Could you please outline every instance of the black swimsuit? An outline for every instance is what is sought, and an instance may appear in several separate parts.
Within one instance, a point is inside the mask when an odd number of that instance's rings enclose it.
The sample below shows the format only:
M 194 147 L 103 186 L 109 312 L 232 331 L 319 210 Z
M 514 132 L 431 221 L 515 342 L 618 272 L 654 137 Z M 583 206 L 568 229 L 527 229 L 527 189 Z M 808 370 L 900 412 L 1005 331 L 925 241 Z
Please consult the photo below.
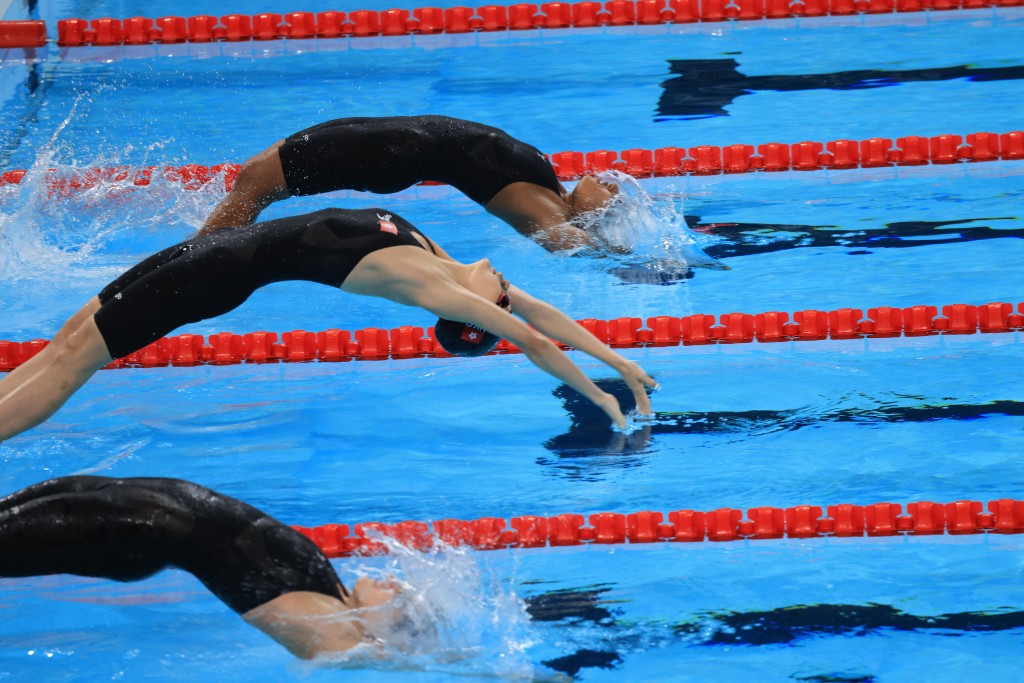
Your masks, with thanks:
M 316 592 L 342 600 L 343 589 L 327 558 L 308 538 L 251 506 L 187 481 L 158 478 L 113 479 L 104 477 L 76 476 L 49 480 L 0 499 L 0 577 L 71 574 L 123 581 L 141 580 L 172 566 L 190 572 L 229 607 L 241 614 L 283 595 L 295 591 Z
M 411 117 L 347 118 L 326 122 L 291 135 L 278 150 L 286 183 L 291 195 L 309 195 L 345 189 L 387 194 L 397 192 L 423 181 L 435 181 L 450 184 L 481 205 L 485 205 L 502 189 L 513 182 L 527 182 L 549 189 L 559 196 L 561 188 L 553 169 L 540 151 L 496 128 L 477 123 L 442 116 L 428 115 Z
M 217 231 L 165 249 L 134 266 L 101 291 L 98 297 L 102 305 L 94 317 L 112 358 L 120 358 L 143 347 L 184 324 L 221 315 L 241 305 L 256 289 L 271 283 L 288 280 L 307 280 L 339 288 L 363 257 L 375 251 L 396 246 L 423 246 L 412 234 L 421 232 L 402 218 L 379 209 L 357 210 L 327 209 L 313 213 Z

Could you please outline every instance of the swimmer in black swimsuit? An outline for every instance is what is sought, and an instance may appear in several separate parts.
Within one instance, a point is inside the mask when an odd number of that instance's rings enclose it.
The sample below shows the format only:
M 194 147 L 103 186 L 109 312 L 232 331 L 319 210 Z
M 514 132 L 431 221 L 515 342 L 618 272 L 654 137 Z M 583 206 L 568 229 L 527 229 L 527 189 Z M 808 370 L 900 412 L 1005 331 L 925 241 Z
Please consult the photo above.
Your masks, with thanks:
M 381 608 L 400 590 L 395 581 L 360 578 L 350 592 L 343 587 L 325 555 L 305 536 L 245 503 L 183 480 L 156 478 L 115 479 L 86 475 L 47 480 L 0 499 L 0 578 L 71 574 L 126 582 L 142 580 L 171 567 L 190 572 L 230 608 L 298 656 L 305 658 L 348 650 L 374 640 L 373 628 L 398 615 Z
M 603 206 L 617 192 L 615 186 L 585 175 L 570 194 L 560 185 L 550 164 L 539 150 L 494 127 L 443 116 L 426 116 L 334 119 L 294 134 L 244 162 L 231 192 L 209 217 L 200 233 L 251 224 L 270 203 L 294 195 L 309 195 L 345 189 L 387 194 L 397 192 L 423 181 L 437 181 L 451 185 L 520 232 L 552 250 L 594 245 L 588 233 L 572 224 L 575 217 Z
M 657 385 L 638 365 L 619 356 L 561 311 L 513 286 L 485 260 L 462 265 L 405 220 L 380 209 L 356 210 L 327 209 L 317 212 L 199 236 L 151 256 L 116 279 L 74 315 L 43 350 L 0 380 L 0 442 L 47 419 L 100 368 L 149 344 L 186 323 L 218 316 L 242 304 L 255 290 L 270 283 L 288 280 L 309 280 L 357 294 L 382 297 L 401 304 L 421 307 L 441 317 L 436 326 L 438 337 L 448 350 L 459 355 L 479 355 L 491 349 L 502 336 L 520 348 L 534 364 L 574 388 L 604 410 L 620 429 L 628 424 L 616 398 L 597 387 L 549 338 L 553 338 L 605 362 L 621 374 L 634 393 L 640 413 L 652 412 L 645 388 Z M 512 316 L 512 310 L 529 325 Z

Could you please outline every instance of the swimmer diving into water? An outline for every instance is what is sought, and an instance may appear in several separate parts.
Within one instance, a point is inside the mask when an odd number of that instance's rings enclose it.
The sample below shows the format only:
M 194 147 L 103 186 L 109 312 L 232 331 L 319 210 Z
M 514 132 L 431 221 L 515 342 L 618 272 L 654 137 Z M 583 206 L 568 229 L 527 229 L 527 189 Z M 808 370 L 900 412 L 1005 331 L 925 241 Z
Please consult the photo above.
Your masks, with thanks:
M 44 349 L 0 380 L 0 442 L 35 426 L 50 417 L 100 368 L 161 338 L 181 325 L 219 316 L 241 305 L 258 288 L 279 281 L 304 280 L 425 309 L 440 318 L 435 326 L 438 342 L 455 355 L 477 356 L 490 351 L 502 336 L 520 348 L 535 365 L 579 391 L 608 415 L 619 429 L 628 425 L 617 398 L 598 388 L 549 338 L 553 338 L 608 364 L 622 376 L 635 396 L 639 414 L 652 412 L 645 388 L 657 385 L 641 367 L 617 354 L 559 310 L 512 285 L 484 259 L 470 264 L 460 263 L 404 219 L 380 209 L 353 210 L 327 209 L 315 212 L 197 236 L 155 254 L 123 273 L 73 315 Z M 531 326 L 511 315 L 513 311 Z
M 428 115 L 407 117 L 368 117 L 335 119 L 295 133 L 243 163 L 234 187 L 208 218 L 200 234 L 253 223 L 263 209 L 273 202 L 291 196 L 310 195 L 345 189 L 387 194 L 401 191 L 424 180 L 450 184 L 515 229 L 548 249 L 557 250 L 593 245 L 592 236 L 572 223 L 577 217 L 604 206 L 617 191 L 615 185 L 585 175 L 570 194 L 560 184 L 552 167 L 540 151 L 497 128 L 445 116 Z
M 350 592 L 343 586 L 327 558 L 314 543 L 295 530 L 243 502 L 183 480 L 159 478 L 116 479 L 89 475 L 46 480 L 0 499 L 0 578 L 69 574 L 127 582 L 143 580 L 167 568 L 178 568 L 193 574 L 222 602 L 298 657 L 307 658 L 346 652 L 360 645 L 381 644 L 374 632 L 386 633 L 403 617 L 399 609 L 386 607 L 401 590 L 397 581 L 359 578 Z

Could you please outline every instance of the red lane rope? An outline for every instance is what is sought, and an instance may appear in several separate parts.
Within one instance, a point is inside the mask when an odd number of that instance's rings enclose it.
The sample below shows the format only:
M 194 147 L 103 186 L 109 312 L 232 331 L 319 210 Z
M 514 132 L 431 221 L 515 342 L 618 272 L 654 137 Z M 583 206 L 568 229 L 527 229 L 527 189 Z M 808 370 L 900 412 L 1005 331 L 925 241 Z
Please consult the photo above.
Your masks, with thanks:
M 862 338 L 1010 332 L 1024 329 L 1024 303 L 995 302 L 982 305 L 955 304 L 939 307 L 922 305 L 903 308 L 877 307 L 866 310 L 847 308 L 830 311 L 804 310 L 792 314 L 777 311 L 754 314 L 732 313 L 719 315 L 697 314 L 683 317 L 661 316 L 647 318 L 643 328 L 641 318 L 591 319 L 576 321 L 604 343 L 615 348 L 733 343 L 835 340 Z M 221 365 L 248 363 L 375 360 L 423 357 L 451 357 L 438 343 L 431 328 L 404 326 L 392 329 L 366 328 L 353 332 L 337 329 L 315 332 L 298 330 L 281 333 L 261 331 L 243 334 L 224 332 L 209 336 L 186 334 L 162 338 L 138 351 L 108 364 L 107 369 L 137 367 L 192 366 L 204 364 Z M 10 371 L 44 349 L 49 340 L 41 339 L 22 342 L 0 340 L 0 371 Z M 503 339 L 489 355 L 521 352 L 516 346 Z
M 373 10 L 310 12 L 234 14 L 219 17 L 206 15 L 189 17 L 169 16 L 154 19 L 145 17 L 84 19 L 72 18 L 58 21 L 58 45 L 62 47 L 190 43 L 265 41 L 287 38 L 294 39 L 451 34 L 545 28 L 552 29 L 671 24 L 800 17 L 845 16 L 863 13 L 874 14 L 1021 6 L 1024 0 L 666 0 L 611 0 L 603 3 L 590 1 L 571 3 L 553 2 L 538 4 L 489 5 L 476 8 L 464 7 Z
M 151 185 L 155 178 L 183 185 L 187 190 L 198 190 L 220 177 L 225 190 L 230 190 L 233 186 L 241 165 L 228 163 L 211 166 L 192 164 L 177 166 L 149 166 L 138 168 L 127 166 L 85 169 L 65 175 L 57 169 L 47 169 L 44 179 L 49 197 L 69 197 L 77 193 L 91 189 L 105 183 L 128 183 L 139 187 Z M 16 169 L 0 173 L 0 186 L 20 184 L 29 171 L 22 169 Z
M 387 553 L 386 545 L 367 536 L 378 532 L 414 549 L 428 550 L 436 537 L 453 546 L 467 546 L 479 550 L 632 543 L 726 541 L 821 537 L 854 538 L 904 535 L 963 535 L 990 532 L 1006 534 L 1024 533 L 1024 500 L 1000 499 L 987 502 L 964 500 L 946 503 L 924 501 L 908 503 L 904 512 L 901 504 L 886 502 L 863 506 L 848 504 L 829 505 L 824 507 L 805 504 L 788 508 L 758 507 L 748 509 L 720 508 L 711 511 L 675 510 L 667 513 L 644 511 L 628 514 L 605 512 L 590 515 L 564 514 L 551 517 L 519 516 L 508 519 L 492 517 L 471 520 L 447 519 L 428 522 L 408 521 L 392 524 L 372 522 L 353 525 L 329 524 L 310 528 L 293 526 L 318 545 L 328 557 Z
M 0 21 L 0 49 L 15 48 L 33 48 L 45 46 L 47 39 L 45 22 L 41 21 Z
M 1003 133 L 978 132 L 965 135 L 909 136 L 860 140 L 835 140 L 824 143 L 808 141 L 795 143 L 737 144 L 724 146 L 666 147 L 658 149 L 601 150 L 587 152 L 567 151 L 552 154 L 548 157 L 559 180 L 567 181 L 610 170 L 617 170 L 640 179 L 669 176 L 734 174 L 738 173 L 829 170 L 951 164 L 1003 160 L 1024 160 L 1024 130 Z M 96 168 L 65 176 L 50 168 L 45 179 L 50 196 L 68 196 L 110 182 L 129 182 L 138 187 L 153 183 L 154 177 L 181 184 L 187 189 L 197 190 L 219 179 L 229 191 L 233 186 L 241 165 L 226 163 L 213 166 L 196 165 L 133 168 L 128 166 Z M 21 183 L 27 170 L 10 170 L 0 174 L 0 185 Z

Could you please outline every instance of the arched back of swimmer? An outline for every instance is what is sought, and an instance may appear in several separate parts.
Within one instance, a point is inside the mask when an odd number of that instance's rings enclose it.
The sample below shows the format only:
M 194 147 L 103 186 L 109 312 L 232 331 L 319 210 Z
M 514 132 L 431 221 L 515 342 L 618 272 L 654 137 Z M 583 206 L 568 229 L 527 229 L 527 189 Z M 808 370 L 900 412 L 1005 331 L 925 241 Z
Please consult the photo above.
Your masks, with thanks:
M 68 574 L 136 582 L 172 566 L 190 572 L 231 609 L 301 658 L 346 652 L 361 644 L 374 642 L 374 631 L 382 632 L 400 614 L 386 607 L 399 587 L 393 580 L 358 579 L 350 593 L 344 588 L 324 554 L 303 535 L 246 503 L 183 480 L 156 478 L 115 479 L 86 475 L 47 480 L 0 499 L 0 577 L 6 578 Z
M 617 192 L 616 186 L 584 175 L 570 194 L 560 183 L 550 163 L 540 151 L 499 129 L 479 123 L 435 115 L 383 117 L 357 117 L 332 120 L 294 133 L 244 162 L 232 189 L 207 219 L 202 233 L 251 224 L 270 203 L 291 196 L 312 195 L 341 190 L 367 191 L 382 194 L 399 192 L 425 180 L 449 184 L 524 235 L 553 250 L 600 246 L 588 232 L 573 224 L 577 217 L 600 208 Z
M 0 380 L 0 442 L 36 425 L 51 415 L 97 371 L 113 359 L 130 354 L 185 324 L 221 315 L 242 304 L 256 289 L 277 281 L 305 280 L 425 309 L 441 318 L 467 323 L 514 342 L 535 365 L 572 387 L 600 407 L 620 429 L 628 424 L 616 398 L 597 387 L 550 339 L 554 339 L 599 359 L 620 373 L 632 390 L 640 413 L 649 414 L 650 405 L 645 388 L 657 385 L 639 366 L 614 352 L 559 310 L 507 282 L 485 258 L 470 264 L 460 263 L 403 218 L 382 209 L 355 210 L 327 209 L 317 212 L 199 236 L 163 250 L 125 272 L 75 314 L 41 352 Z M 511 310 L 495 304 L 507 293 Z

